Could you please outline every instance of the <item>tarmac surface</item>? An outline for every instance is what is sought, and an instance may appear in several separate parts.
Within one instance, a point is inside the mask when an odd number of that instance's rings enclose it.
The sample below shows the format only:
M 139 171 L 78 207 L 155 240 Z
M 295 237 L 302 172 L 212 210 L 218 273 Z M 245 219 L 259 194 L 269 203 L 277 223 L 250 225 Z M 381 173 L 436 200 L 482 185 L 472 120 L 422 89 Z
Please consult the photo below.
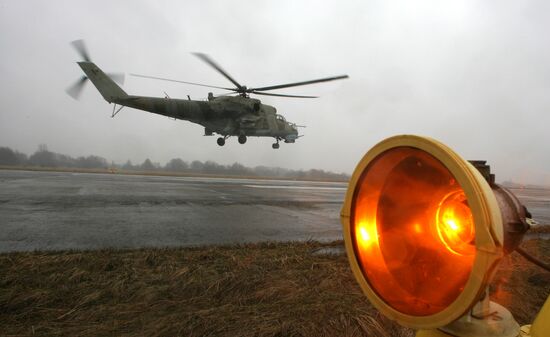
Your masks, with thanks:
M 159 247 L 168 246 L 189 246 L 209 244 L 226 244 L 263 241 L 334 240 L 342 238 L 339 215 L 347 184 L 337 183 L 205 178 L 144 176 L 105 174 L 8 171 L 0 170 L 0 252 L 15 251 L 75 249 Z
M 40 172 L 0 170 L 0 252 L 42 250 L 161 247 L 170 246 L 192 246 L 210 244 L 229 244 L 260 241 L 335 240 L 342 238 L 339 214 L 347 187 L 345 183 L 178 177 L 140 176 L 107 174 Z M 516 194 L 540 223 L 550 224 L 550 190 L 513 189 Z

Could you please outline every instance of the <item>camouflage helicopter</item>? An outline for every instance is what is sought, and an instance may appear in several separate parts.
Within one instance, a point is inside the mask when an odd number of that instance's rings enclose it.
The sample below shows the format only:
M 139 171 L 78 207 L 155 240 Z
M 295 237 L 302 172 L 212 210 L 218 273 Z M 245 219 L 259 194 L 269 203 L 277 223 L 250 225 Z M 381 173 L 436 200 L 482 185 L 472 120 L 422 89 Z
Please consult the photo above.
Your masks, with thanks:
M 231 91 L 233 93 L 217 96 L 209 92 L 207 101 L 200 101 L 188 99 L 173 99 L 169 97 L 149 97 L 129 95 L 114 82 L 123 82 L 124 76 L 120 74 L 106 74 L 91 61 L 83 40 L 76 40 L 71 43 L 84 60 L 77 63 L 85 74 L 73 85 L 66 90 L 68 94 L 77 100 L 88 78 L 107 102 L 114 103 L 112 118 L 124 107 L 129 107 L 178 119 L 186 120 L 204 126 L 205 136 L 220 135 L 216 142 L 220 146 L 225 145 L 226 139 L 232 136 L 237 136 L 239 144 L 245 144 L 248 137 L 272 137 L 277 141 L 271 145 L 273 149 L 279 149 L 279 140 L 288 143 L 294 143 L 299 136 L 296 124 L 288 122 L 282 115 L 278 114 L 275 107 L 261 103 L 260 99 L 250 98 L 250 94 L 282 97 L 305 98 L 316 98 L 317 96 L 292 95 L 271 93 L 264 92 L 271 90 L 330 81 L 348 78 L 347 75 L 336 76 L 307 81 L 253 88 L 249 88 L 239 83 L 210 58 L 207 54 L 193 53 L 200 59 L 208 64 L 231 82 L 235 87 L 222 87 L 144 75 L 131 74 L 138 77 L 182 83 Z

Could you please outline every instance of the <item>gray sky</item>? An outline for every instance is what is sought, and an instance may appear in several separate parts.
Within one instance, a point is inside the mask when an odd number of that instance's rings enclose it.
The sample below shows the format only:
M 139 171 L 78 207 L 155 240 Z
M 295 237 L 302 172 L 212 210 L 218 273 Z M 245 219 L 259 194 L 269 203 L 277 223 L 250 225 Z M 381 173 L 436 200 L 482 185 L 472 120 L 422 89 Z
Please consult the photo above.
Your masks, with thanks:
M 550 184 L 550 60 L 550 1 L 541 1 L 311 1 L 0 1 L 0 144 L 30 154 L 43 142 L 53 151 L 73 155 L 95 154 L 121 163 L 128 159 L 139 164 L 146 158 L 163 163 L 176 156 L 189 161 L 211 159 L 223 164 L 240 162 L 248 166 L 264 165 L 300 169 L 315 168 L 350 173 L 363 154 L 377 142 L 392 135 L 405 133 L 431 136 L 445 143 L 467 159 L 487 159 L 499 181 L 510 179 L 522 183 Z M 263 86 L 349 73 L 349 80 L 280 90 L 285 93 L 322 95 L 318 100 L 260 97 L 264 103 L 273 105 L 290 121 L 308 126 L 301 130 L 305 135 L 294 144 L 282 144 L 278 151 L 271 150 L 272 139 L 251 138 L 244 147 L 231 138 L 224 147 L 218 147 L 215 137 L 203 137 L 202 126 L 126 108 L 114 119 L 110 118 L 111 105 L 107 104 L 91 84 L 86 87 L 80 101 L 75 101 L 63 91 L 82 74 L 75 62 L 80 58 L 68 43 L 79 38 L 85 39 L 93 61 L 105 71 L 132 72 L 223 86 L 231 84 L 189 52 L 199 51 L 209 54 L 240 82 L 250 86 Z M 134 95 L 163 96 L 164 90 L 172 97 L 205 98 L 209 89 L 128 77 L 123 89 Z

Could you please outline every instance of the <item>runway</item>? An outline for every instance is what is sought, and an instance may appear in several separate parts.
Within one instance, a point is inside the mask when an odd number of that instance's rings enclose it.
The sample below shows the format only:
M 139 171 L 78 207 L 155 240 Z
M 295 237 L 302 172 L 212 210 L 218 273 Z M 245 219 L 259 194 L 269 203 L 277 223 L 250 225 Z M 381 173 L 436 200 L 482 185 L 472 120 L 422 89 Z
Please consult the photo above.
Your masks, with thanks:
M 347 185 L 342 183 L 205 178 L 144 176 L 104 174 L 38 172 L 0 170 L 0 252 L 39 250 L 122 248 L 189 246 L 212 244 L 228 244 L 263 241 L 334 240 L 342 238 L 339 216 Z M 533 214 L 535 219 L 544 224 L 550 224 L 550 190 L 524 190 L 513 190 Z
M 327 183 L 259 180 L 116 175 L 102 174 L 5 171 L 0 171 L 0 252 L 40 250 L 158 247 L 169 246 L 188 246 L 210 244 L 226 244 L 263 241 L 332 240 L 341 238 L 341 226 L 339 222 L 339 213 L 347 185 L 343 183 Z

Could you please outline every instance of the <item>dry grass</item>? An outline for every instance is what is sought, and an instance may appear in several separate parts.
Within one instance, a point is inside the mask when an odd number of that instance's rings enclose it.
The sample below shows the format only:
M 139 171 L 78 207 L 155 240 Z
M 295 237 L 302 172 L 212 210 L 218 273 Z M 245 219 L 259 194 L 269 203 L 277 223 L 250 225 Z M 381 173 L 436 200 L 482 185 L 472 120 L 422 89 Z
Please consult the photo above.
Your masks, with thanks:
M 268 243 L 233 246 L 172 249 L 114 250 L 75 252 L 56 252 L 14 253 L 0 255 L 0 336 L 23 335 L 110 336 L 402 336 L 414 336 L 412 331 L 398 326 L 379 315 L 362 294 L 352 275 L 345 256 L 311 255 L 312 250 L 329 245 L 315 242 L 300 243 Z M 539 270 L 525 263 L 520 256 L 513 254 L 504 262 L 494 287 L 497 301 L 506 303 L 521 323 L 531 320 L 550 290 L 549 284 Z M 542 247 L 547 254 L 550 244 L 549 240 L 530 241 L 527 250 Z M 535 301 L 534 306 L 524 307 L 520 301 Z
M 509 309 L 520 324 L 531 324 L 540 309 L 550 294 L 550 273 L 539 267 L 529 262 L 517 253 L 512 253 L 501 262 L 491 285 L 491 299 L 503 305 Z M 520 246 L 532 255 L 544 261 L 549 262 L 550 254 L 550 240 L 530 240 L 526 241 Z
M 531 234 L 545 234 L 550 233 L 550 225 L 537 225 L 539 226 L 532 227 L 530 228 L 528 233 Z

